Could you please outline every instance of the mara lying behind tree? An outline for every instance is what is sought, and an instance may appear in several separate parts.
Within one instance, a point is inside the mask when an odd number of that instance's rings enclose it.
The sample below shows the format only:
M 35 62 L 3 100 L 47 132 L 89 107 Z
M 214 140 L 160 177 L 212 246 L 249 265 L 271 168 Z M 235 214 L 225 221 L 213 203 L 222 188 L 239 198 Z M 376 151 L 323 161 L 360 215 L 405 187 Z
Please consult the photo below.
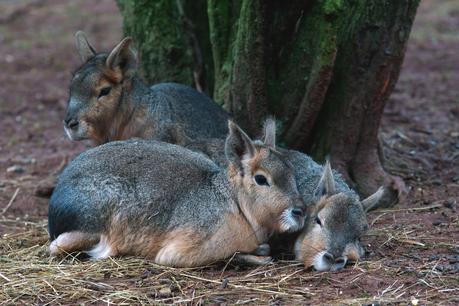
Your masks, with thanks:
M 208 97 L 187 86 L 173 83 L 161 83 L 148 88 L 139 77 L 137 71 L 137 65 L 138 59 L 136 53 L 131 46 L 133 40 L 128 37 L 124 39 L 109 53 L 96 53 L 87 40 L 83 32 L 76 32 L 76 39 L 77 47 L 84 64 L 78 68 L 74 74 L 70 85 L 70 93 L 64 123 L 64 128 L 70 140 L 79 140 L 90 139 L 97 145 L 116 140 L 123 140 L 135 137 L 147 139 L 154 139 L 174 143 L 180 142 L 175 137 L 175 127 L 179 126 L 187 131 L 189 137 L 224 137 L 227 133 L 227 122 L 229 115 Z

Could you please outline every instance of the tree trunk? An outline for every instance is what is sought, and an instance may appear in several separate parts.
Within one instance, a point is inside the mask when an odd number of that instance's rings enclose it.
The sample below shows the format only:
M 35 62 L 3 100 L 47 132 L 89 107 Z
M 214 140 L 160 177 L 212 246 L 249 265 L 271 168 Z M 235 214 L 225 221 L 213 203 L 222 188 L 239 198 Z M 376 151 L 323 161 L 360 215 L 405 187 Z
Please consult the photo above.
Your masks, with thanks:
M 252 133 L 259 130 L 260 124 L 267 115 L 274 114 L 280 123 L 283 145 L 311 154 L 316 160 L 323 161 L 327 155 L 335 167 L 364 195 L 370 194 L 382 184 L 394 192 L 387 195 L 390 202 L 403 188 L 403 181 L 389 175 L 384 171 L 381 158 L 378 154 L 378 129 L 385 104 L 396 83 L 419 0 L 308 0 L 285 1 L 265 0 L 240 1 L 232 0 L 200 0 L 154 1 L 117 0 L 124 19 L 126 34 L 133 35 L 141 49 L 145 75 L 149 81 L 171 80 L 194 85 L 199 89 L 213 94 L 213 98 L 231 112 L 239 123 Z
M 124 17 L 124 31 L 135 38 L 142 62 L 143 74 L 146 80 L 152 83 L 169 81 L 192 85 L 204 92 L 208 92 L 213 83 L 205 79 L 205 74 L 213 75 L 212 53 L 208 33 L 209 33 L 206 9 L 207 5 L 205 0 L 184 1 L 158 0 L 153 1 L 143 0 L 117 0 L 118 6 Z M 193 22 L 187 15 L 193 16 Z

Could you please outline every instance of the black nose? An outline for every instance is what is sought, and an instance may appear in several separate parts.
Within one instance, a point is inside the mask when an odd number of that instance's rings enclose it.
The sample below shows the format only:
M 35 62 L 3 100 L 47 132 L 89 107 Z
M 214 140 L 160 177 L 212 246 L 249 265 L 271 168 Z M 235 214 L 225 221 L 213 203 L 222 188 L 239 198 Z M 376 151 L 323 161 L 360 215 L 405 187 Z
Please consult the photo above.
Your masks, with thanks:
M 296 217 L 303 217 L 303 210 L 298 208 L 294 208 L 292 211 L 292 215 Z
M 336 259 L 335 262 L 337 265 L 343 265 L 343 267 L 346 262 L 346 259 L 344 257 L 340 257 Z
M 323 255 L 323 259 L 328 263 L 331 264 L 335 263 L 335 261 L 334 256 L 330 253 L 326 252 L 328 253 L 326 253 Z
M 344 268 L 347 262 L 347 259 L 344 257 L 340 257 L 335 259 L 335 263 L 332 269 L 332 270 L 336 271 L 340 270 Z
M 70 119 L 65 119 L 64 122 L 65 126 L 71 129 L 75 129 L 77 128 L 79 124 L 78 120 L 76 120 L 72 118 Z

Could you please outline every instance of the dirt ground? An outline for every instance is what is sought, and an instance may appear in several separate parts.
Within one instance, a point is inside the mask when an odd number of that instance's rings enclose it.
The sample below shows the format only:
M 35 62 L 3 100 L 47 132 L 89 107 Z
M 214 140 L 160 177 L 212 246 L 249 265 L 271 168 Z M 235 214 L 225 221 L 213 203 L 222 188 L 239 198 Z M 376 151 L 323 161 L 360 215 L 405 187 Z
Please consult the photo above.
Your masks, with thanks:
M 308 271 L 290 262 L 281 262 L 262 268 L 251 269 L 221 266 L 183 271 L 158 267 L 144 260 L 129 271 L 128 261 L 114 261 L 117 272 L 91 275 L 91 280 L 81 284 L 87 295 L 70 295 L 71 287 L 60 287 L 56 278 L 48 277 L 44 267 L 39 268 L 45 287 L 34 283 L 33 291 L 27 291 L 27 278 L 41 280 L 36 268 L 11 271 L 6 268 L 13 254 L 32 252 L 35 260 L 50 261 L 46 254 L 46 233 L 47 199 L 35 196 L 36 188 L 47 181 L 69 160 L 86 148 L 86 144 L 70 142 L 64 135 L 62 124 L 71 73 L 81 63 L 74 46 L 73 35 L 79 29 L 84 30 L 98 49 L 107 51 L 121 38 L 121 20 L 114 1 L 5 0 L 0 2 L 0 229 L 3 241 L 0 245 L 0 304 L 68 304 L 78 302 L 99 303 L 146 303 L 156 298 L 162 303 L 252 303 L 289 304 L 293 302 L 311 304 L 382 304 L 443 305 L 459 304 L 459 10 L 459 3 L 455 0 L 425 0 L 421 3 L 398 84 L 386 108 L 381 131 L 381 140 L 387 160 L 386 168 L 404 179 L 410 189 L 407 199 L 392 209 L 372 212 L 370 216 L 371 229 L 365 240 L 368 255 L 364 260 L 337 273 L 320 273 Z M 63 262 L 58 267 L 63 274 L 66 269 L 89 269 L 89 263 Z M 109 294 L 129 290 L 133 294 L 116 296 Z M 35 229 L 33 242 L 23 238 Z M 28 268 L 29 263 L 25 257 L 21 264 Z M 39 291 L 44 287 L 55 291 Z

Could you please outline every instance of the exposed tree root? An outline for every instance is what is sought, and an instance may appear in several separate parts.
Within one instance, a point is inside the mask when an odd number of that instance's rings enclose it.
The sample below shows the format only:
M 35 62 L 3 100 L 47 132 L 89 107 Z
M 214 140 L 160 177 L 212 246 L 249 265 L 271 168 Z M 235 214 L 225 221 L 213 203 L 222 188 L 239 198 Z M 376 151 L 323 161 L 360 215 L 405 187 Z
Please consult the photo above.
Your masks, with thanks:
M 402 179 L 399 177 L 391 175 L 384 170 L 376 150 L 372 150 L 368 152 L 359 152 L 350 167 L 350 174 L 357 190 L 363 197 L 367 197 L 376 191 L 379 187 L 383 186 L 385 190 L 384 196 L 381 203 L 377 208 L 393 206 L 403 200 L 406 194 L 407 189 Z

